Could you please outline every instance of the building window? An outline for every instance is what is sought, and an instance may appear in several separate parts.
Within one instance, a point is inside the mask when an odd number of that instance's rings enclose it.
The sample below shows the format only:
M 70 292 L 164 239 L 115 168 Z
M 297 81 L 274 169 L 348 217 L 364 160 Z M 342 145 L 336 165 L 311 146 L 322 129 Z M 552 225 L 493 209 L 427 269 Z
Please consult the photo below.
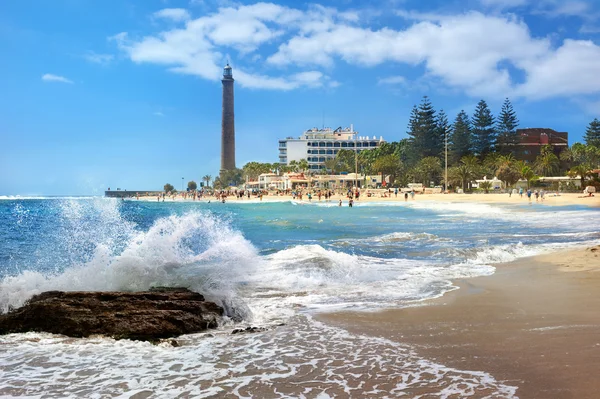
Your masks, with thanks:
M 324 154 L 327 152 L 324 150 L 319 150 L 319 154 Z
M 340 143 L 339 142 L 335 142 L 334 145 L 334 147 L 338 147 L 339 148 L 340 147 Z
M 324 157 L 320 157 L 319 160 L 319 162 L 325 162 L 325 158 Z
M 333 145 L 333 143 L 331 142 L 327 142 L 326 145 L 326 147 L 332 147 Z
M 333 150 L 327 150 L 326 154 L 332 155 L 333 154 Z
M 342 148 L 345 148 L 349 145 L 345 142 L 342 142 L 341 144 Z
M 325 143 L 323 142 L 319 142 L 319 147 L 325 147 Z

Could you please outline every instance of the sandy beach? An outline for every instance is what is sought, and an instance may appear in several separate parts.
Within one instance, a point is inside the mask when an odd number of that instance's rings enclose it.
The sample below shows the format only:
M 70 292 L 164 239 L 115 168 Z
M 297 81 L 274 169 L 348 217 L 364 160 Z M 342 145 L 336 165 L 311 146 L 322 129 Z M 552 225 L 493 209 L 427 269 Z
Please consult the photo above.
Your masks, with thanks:
M 455 281 L 459 289 L 417 307 L 368 313 L 338 313 L 319 316 L 321 320 L 357 333 L 387 338 L 413 345 L 420 355 L 460 369 L 486 371 L 499 380 L 519 387 L 516 395 L 520 398 L 597 398 L 600 387 L 598 376 L 600 365 L 600 246 L 523 259 L 498 266 L 495 275 Z
M 437 201 L 462 203 L 467 202 L 472 202 L 494 204 L 525 204 L 530 202 L 526 196 L 513 195 L 492 193 L 488 194 L 416 194 L 412 200 L 409 195 L 408 201 Z M 592 197 L 584 196 L 580 193 L 562 193 L 558 196 L 553 193 L 547 193 L 543 202 L 541 199 L 537 201 L 532 197 L 531 204 L 539 204 L 560 206 L 571 205 L 584 205 L 594 207 L 600 207 L 600 195 L 596 195 Z M 393 194 L 389 197 L 382 197 L 380 192 L 377 191 L 373 196 L 369 197 L 363 192 L 356 204 L 368 202 L 405 202 L 403 195 L 399 193 L 397 197 Z M 287 195 L 264 195 L 262 202 L 276 202 L 291 201 L 293 196 Z M 257 197 L 246 198 L 239 200 L 232 196 L 228 196 L 226 202 L 261 202 Z M 330 200 L 335 203 L 341 199 L 347 205 L 347 197 L 337 194 Z M 183 199 L 178 196 L 175 200 L 166 197 L 165 201 L 180 201 L 193 202 L 193 199 Z M 139 200 L 156 201 L 156 196 L 141 196 Z M 216 201 L 215 197 L 204 198 L 197 200 L 201 202 Z M 318 198 L 315 195 L 310 202 L 319 202 Z M 298 202 L 309 202 L 305 194 L 303 200 Z M 320 202 L 325 202 L 323 197 Z

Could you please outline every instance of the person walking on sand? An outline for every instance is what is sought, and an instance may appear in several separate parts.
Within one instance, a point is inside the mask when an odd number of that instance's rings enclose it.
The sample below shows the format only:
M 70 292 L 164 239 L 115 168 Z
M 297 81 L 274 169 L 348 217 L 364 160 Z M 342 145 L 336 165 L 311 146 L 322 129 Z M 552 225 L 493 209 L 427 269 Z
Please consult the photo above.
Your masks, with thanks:
M 531 197 L 532 193 L 530 189 L 528 189 L 527 192 L 527 196 L 529 200 L 530 203 L 531 201 Z
M 404 193 L 405 203 L 408 199 L 408 192 L 406 192 Z
M 398 193 L 398 189 L 397 186 L 394 190 L 395 197 L 397 197 Z
M 519 190 L 519 193 L 521 199 L 523 196 L 523 189 L 522 186 Z

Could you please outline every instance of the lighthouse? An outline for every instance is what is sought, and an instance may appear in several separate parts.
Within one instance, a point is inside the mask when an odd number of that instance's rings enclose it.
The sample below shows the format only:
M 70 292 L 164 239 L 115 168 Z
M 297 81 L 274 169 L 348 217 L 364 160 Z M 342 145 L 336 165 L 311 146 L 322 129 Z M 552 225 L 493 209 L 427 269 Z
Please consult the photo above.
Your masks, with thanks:
M 234 113 L 234 80 L 232 74 L 232 68 L 228 64 L 224 67 L 222 83 L 222 120 L 221 143 L 221 172 L 235 169 L 235 136 Z

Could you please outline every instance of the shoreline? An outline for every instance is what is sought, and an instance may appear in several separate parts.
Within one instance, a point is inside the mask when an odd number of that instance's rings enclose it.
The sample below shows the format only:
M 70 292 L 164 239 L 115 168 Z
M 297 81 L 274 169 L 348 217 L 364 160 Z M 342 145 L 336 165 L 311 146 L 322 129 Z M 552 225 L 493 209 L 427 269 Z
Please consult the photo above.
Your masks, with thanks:
M 413 200 L 409 197 L 407 202 L 400 193 L 396 198 L 393 193 L 391 197 L 385 197 L 375 196 L 369 197 L 362 195 L 354 204 L 358 206 L 363 203 L 370 203 L 377 202 L 388 203 L 421 202 L 426 201 L 460 203 L 510 204 L 519 204 L 524 205 L 530 203 L 534 205 L 565 206 L 572 205 L 583 205 L 591 207 L 600 207 L 600 195 L 596 195 L 592 197 L 585 197 L 580 193 L 562 193 L 556 197 L 552 194 L 547 194 L 544 201 L 541 200 L 537 201 L 533 198 L 530 202 L 525 195 L 521 198 L 518 194 L 510 197 L 506 194 L 497 193 L 483 194 L 453 194 L 416 194 Z M 231 196 L 227 198 L 226 203 L 253 203 L 282 202 L 295 201 L 299 203 L 326 203 L 324 199 L 320 201 L 314 196 L 311 202 L 304 198 L 303 200 L 294 200 L 291 195 L 276 196 L 265 195 L 262 201 L 256 197 L 240 199 Z M 210 200 L 211 202 L 220 202 L 213 196 L 197 200 L 180 198 L 172 199 L 165 198 L 165 202 L 189 202 L 206 203 Z M 344 206 L 348 206 L 348 200 L 345 195 L 337 195 L 336 193 L 328 203 L 336 204 L 341 198 Z M 144 196 L 140 196 L 140 201 L 157 202 L 156 197 Z M 136 201 L 136 198 L 128 198 L 127 201 Z
M 354 333 L 385 338 L 412 346 L 419 355 L 459 369 L 489 372 L 496 380 L 519 387 L 516 394 L 520 398 L 597 398 L 600 387 L 597 372 L 600 368 L 600 294 L 600 246 L 583 249 L 575 249 L 521 259 L 497 266 L 494 275 L 457 280 L 453 282 L 459 289 L 448 292 L 444 296 L 426 301 L 420 306 L 371 312 L 337 312 L 318 315 L 317 320 L 342 328 Z

